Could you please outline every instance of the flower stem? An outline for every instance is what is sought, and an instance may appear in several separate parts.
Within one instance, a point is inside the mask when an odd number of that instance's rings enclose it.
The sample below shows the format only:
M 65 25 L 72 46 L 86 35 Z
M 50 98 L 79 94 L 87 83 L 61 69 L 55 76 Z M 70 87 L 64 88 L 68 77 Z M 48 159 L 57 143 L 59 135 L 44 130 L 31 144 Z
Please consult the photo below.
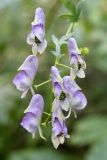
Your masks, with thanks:
M 46 125 L 48 121 L 51 116 L 51 114 L 49 114 L 46 119 L 41 125 L 46 126 Z
M 45 114 L 49 116 L 50 116 L 50 113 L 44 112 L 43 113 Z
M 37 85 L 34 85 L 35 88 L 37 89 L 37 88 L 42 86 L 52 81 L 51 80 L 50 78 L 49 80 L 45 81 L 44 82 Z
M 35 95 L 35 91 L 34 91 L 33 87 L 30 87 L 31 92 L 33 96 Z
M 72 68 L 68 66 L 60 63 L 57 63 L 57 65 L 64 67 L 68 69 L 70 69 Z
M 75 23 L 71 23 L 66 33 L 66 35 L 73 31 L 73 30 Z

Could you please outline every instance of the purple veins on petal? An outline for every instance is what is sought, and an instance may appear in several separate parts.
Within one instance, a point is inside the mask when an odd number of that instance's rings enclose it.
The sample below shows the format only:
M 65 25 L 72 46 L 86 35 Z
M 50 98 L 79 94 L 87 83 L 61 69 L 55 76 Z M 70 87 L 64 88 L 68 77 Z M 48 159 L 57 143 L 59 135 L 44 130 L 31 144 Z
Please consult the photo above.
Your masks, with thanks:
M 23 119 L 22 120 L 21 124 L 26 130 L 34 135 L 36 132 L 39 127 L 40 129 L 40 124 L 42 113 L 43 113 L 44 101 L 41 95 L 37 94 L 33 96 L 30 103 L 28 107 L 24 112 L 25 113 L 26 113 Z
M 28 91 L 32 85 L 33 80 L 36 74 L 38 67 L 38 58 L 36 56 L 32 55 L 31 55 L 27 57 L 21 66 L 18 70 L 19 71 L 13 80 L 13 84 L 15 85 L 18 90 L 22 92 L 22 94 L 21 98 L 24 98 L 26 95 Z
M 44 12 L 42 8 L 37 8 L 35 12 L 35 18 L 33 22 L 31 23 L 32 25 L 32 29 L 30 33 L 28 34 L 27 39 L 27 43 L 30 45 L 32 45 L 32 50 L 33 54 L 37 54 L 38 51 L 41 55 L 43 52 L 44 52 L 47 46 L 47 42 L 45 38 L 45 16 Z
M 81 55 L 77 45 L 76 41 L 73 37 L 69 39 L 68 42 L 68 48 L 69 56 L 71 67 L 71 73 L 70 74 L 72 79 L 75 79 L 76 77 L 76 76 L 80 78 L 84 78 L 85 76 L 85 72 L 84 71 L 86 68 L 86 64 L 82 56 Z
M 71 103 L 72 104 L 73 104 L 74 111 L 75 110 L 81 110 L 85 108 L 87 104 L 87 100 L 85 96 L 81 91 L 77 91 L 73 96 Z
M 42 96 L 38 94 L 37 94 L 33 96 L 30 103 L 28 107 L 24 112 L 24 113 L 31 112 L 39 117 L 41 117 L 43 110 L 44 105 L 44 101 Z
M 72 80 L 70 76 L 64 76 L 63 79 L 63 85 L 65 89 L 66 90 L 70 93 L 72 93 L 72 94 L 79 90 L 81 90 L 81 89 L 76 83 L 74 80 Z
M 39 123 L 37 118 L 32 112 L 28 112 L 24 117 L 22 120 L 21 124 L 23 127 L 24 128 L 29 132 L 31 133 L 35 133 L 37 131 L 38 123 Z
M 38 66 L 39 62 L 37 56 L 31 55 L 29 55 L 25 60 L 18 70 L 20 71 L 23 70 L 28 74 L 30 79 L 33 80 L 36 73 L 38 69 Z
M 62 89 L 59 83 L 57 82 L 55 82 L 54 85 L 54 93 L 55 97 L 59 97 L 62 91 Z
M 67 128 L 64 120 L 61 125 L 60 120 L 59 122 L 58 118 L 55 118 L 54 123 L 53 121 L 52 135 L 52 142 L 55 148 L 57 149 L 59 145 L 64 143 L 66 137 L 67 139 L 68 137 L 67 132 Z
M 32 83 L 31 80 L 28 75 L 25 71 L 20 71 L 15 77 L 13 80 L 13 84 L 15 85 L 18 90 L 22 92 L 22 94 L 21 98 L 24 98 L 26 95 Z
M 70 58 L 74 53 L 74 55 L 78 55 L 79 53 L 78 47 L 76 42 L 75 37 L 74 39 L 73 37 L 68 40 L 68 46 L 69 54 Z
M 58 69 L 54 66 L 52 66 L 51 69 L 51 75 L 52 81 L 53 83 L 57 82 L 61 82 L 61 80 L 62 80 Z

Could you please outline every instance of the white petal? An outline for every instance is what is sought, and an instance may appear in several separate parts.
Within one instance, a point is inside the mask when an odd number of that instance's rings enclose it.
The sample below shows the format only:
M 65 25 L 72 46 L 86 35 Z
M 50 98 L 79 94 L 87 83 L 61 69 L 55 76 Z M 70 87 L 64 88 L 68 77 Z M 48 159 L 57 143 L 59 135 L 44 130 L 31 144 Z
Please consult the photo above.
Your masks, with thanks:
M 69 103 L 68 99 L 65 99 L 65 100 L 61 102 L 61 107 L 64 111 L 68 111 L 69 109 Z
M 76 77 L 76 71 L 75 73 L 72 67 L 70 70 L 70 76 L 73 81 Z
M 77 74 L 78 77 L 81 78 L 85 78 L 85 73 L 83 69 L 80 69 Z
M 39 53 L 42 54 L 45 50 L 47 46 L 47 41 L 45 40 L 42 42 L 41 42 L 40 46 L 39 44 L 37 48 Z
M 63 144 L 65 140 L 64 134 L 63 136 L 62 134 L 59 138 L 60 144 Z
M 55 149 L 57 149 L 60 144 L 59 138 L 57 137 L 54 138 L 53 133 L 52 136 L 52 142 Z
M 32 51 L 34 55 L 37 55 L 38 48 L 36 43 L 32 45 Z
M 34 32 L 32 32 L 28 34 L 27 38 L 27 42 L 30 46 L 31 45 L 34 43 L 34 37 L 35 37 L 33 33 Z

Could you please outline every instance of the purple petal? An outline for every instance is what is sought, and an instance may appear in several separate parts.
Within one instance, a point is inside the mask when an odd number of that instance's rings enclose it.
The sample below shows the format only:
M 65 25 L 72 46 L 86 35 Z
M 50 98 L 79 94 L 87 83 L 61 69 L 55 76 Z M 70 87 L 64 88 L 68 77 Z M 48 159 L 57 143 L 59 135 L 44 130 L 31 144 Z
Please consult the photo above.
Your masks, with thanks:
M 55 97 L 59 97 L 62 91 L 62 89 L 59 83 L 57 82 L 55 82 L 54 85 L 54 93 Z
M 77 91 L 74 95 L 72 99 L 71 98 L 71 103 L 74 105 L 72 107 L 77 110 L 81 110 L 85 108 L 87 104 L 87 100 L 85 96 L 81 91 Z
M 55 136 L 60 135 L 60 134 L 62 131 L 62 127 L 58 119 L 54 119 L 56 120 L 53 122 L 53 129 L 52 130 L 55 134 Z
M 32 31 L 35 36 L 42 42 L 44 40 L 45 32 L 45 17 L 44 12 L 42 8 L 37 8 L 35 12 L 35 18 L 33 22 L 32 23 Z
M 70 63 L 73 68 L 75 67 L 78 68 L 78 57 L 77 56 L 73 54 L 70 58 Z
M 64 120 L 63 123 L 62 130 L 65 136 L 67 135 L 68 131 Z
M 13 83 L 19 91 L 25 92 L 27 95 L 27 92 L 30 87 L 32 83 L 32 82 L 28 75 L 25 71 L 20 71 L 15 77 L 13 80 Z
M 22 70 L 26 72 L 31 80 L 33 80 L 36 74 L 38 67 L 38 62 L 39 64 L 38 59 L 37 57 L 33 55 L 29 55 L 25 60 L 21 66 L 18 70 L 21 71 L 19 70 L 23 71 Z
M 28 107 L 24 112 L 24 113 L 31 112 L 39 118 L 41 118 L 41 117 L 43 110 L 44 105 L 44 101 L 42 96 L 38 94 L 37 94 L 33 96 L 30 103 Z
M 45 41 L 44 40 L 45 34 L 45 30 L 43 28 L 42 24 L 39 24 L 34 26 L 33 25 L 32 30 L 34 37 L 37 37 L 40 41 L 41 42 Z
M 71 80 L 71 77 L 69 76 L 64 76 L 63 79 L 63 85 L 66 91 L 71 92 L 69 93 L 73 94 L 77 91 L 81 89 L 80 88 L 76 83 L 75 81 Z
M 29 112 L 24 116 L 24 118 L 22 120 L 21 124 L 23 127 L 24 128 L 29 132 L 31 133 L 35 133 L 37 130 L 37 129 L 39 122 L 35 115 L 33 113 Z
M 68 42 L 68 47 L 69 55 L 71 58 L 72 54 L 78 55 L 79 53 L 78 47 L 75 39 L 73 37 L 69 39 Z
M 35 18 L 33 22 L 32 21 L 32 26 L 38 24 L 43 24 L 43 27 L 45 27 L 45 16 L 44 12 L 42 8 L 38 7 L 35 11 Z
M 62 111 L 61 107 L 61 103 L 60 100 L 55 98 L 53 102 L 53 108 L 52 113 L 53 111 L 52 116 L 52 121 L 53 123 L 55 119 L 58 118 L 58 119 L 62 125 L 64 118 L 65 120 L 65 118 Z
M 58 82 L 62 81 L 61 80 L 61 75 L 60 77 L 59 70 L 54 66 L 52 66 L 51 69 L 51 76 L 53 83 Z

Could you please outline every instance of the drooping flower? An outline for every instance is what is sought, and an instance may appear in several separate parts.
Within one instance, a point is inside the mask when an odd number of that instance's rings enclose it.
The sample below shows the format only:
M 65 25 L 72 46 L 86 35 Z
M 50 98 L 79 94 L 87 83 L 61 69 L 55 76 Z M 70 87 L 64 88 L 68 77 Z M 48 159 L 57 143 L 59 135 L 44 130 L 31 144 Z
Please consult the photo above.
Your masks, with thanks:
M 37 129 L 39 129 L 40 135 L 43 139 L 43 137 L 41 131 L 40 125 L 42 113 L 43 113 L 44 101 L 42 96 L 38 94 L 37 94 L 33 96 L 29 105 L 27 109 L 24 111 L 25 115 L 23 119 L 22 120 L 21 124 L 23 127 L 24 128 L 29 132 L 32 133 L 33 137 L 34 137 L 37 131 Z
M 67 132 L 68 132 L 67 129 L 65 122 L 65 121 L 62 111 L 61 107 L 59 102 L 61 102 L 57 99 L 55 99 L 53 103 L 53 107 L 52 120 L 52 142 L 55 148 L 57 149 L 59 145 L 64 143 L 65 139 L 65 138 L 69 138 L 69 136 Z
M 40 54 L 44 52 L 44 51 L 47 46 L 47 42 L 45 38 L 45 17 L 44 12 L 42 8 L 37 8 L 35 12 L 35 18 L 33 22 L 31 23 L 32 25 L 32 29 L 27 38 L 27 43 L 30 45 L 32 45 L 32 50 L 33 54 L 37 54 L 38 51 Z
M 85 108 L 87 104 L 87 101 L 85 96 L 82 92 L 80 87 L 78 86 L 74 80 L 72 80 L 70 76 L 64 76 L 61 80 L 61 77 L 57 68 L 53 66 L 51 69 L 51 74 L 53 85 L 54 91 L 54 95 L 56 99 L 58 99 L 62 109 L 67 112 L 69 111 L 68 116 L 66 117 L 67 119 L 70 115 L 70 114 L 72 110 L 75 114 L 75 110 L 81 110 Z
M 35 77 L 38 67 L 38 59 L 37 57 L 33 55 L 29 55 L 25 60 L 21 66 L 18 70 L 19 71 L 13 80 L 13 84 L 15 85 L 18 90 L 22 92 L 21 98 L 24 98 L 26 95 L 28 91 L 32 85 L 34 77 Z
M 76 86 L 78 85 L 73 81 L 71 81 L 71 77 L 70 76 L 67 76 L 63 77 L 63 84 L 64 90 L 66 94 L 68 97 L 67 97 L 69 101 L 69 104 L 71 108 L 71 110 L 75 111 L 76 110 L 81 110 L 85 108 L 87 104 L 87 100 L 85 96 L 79 87 L 80 86 Z
M 71 69 L 71 76 L 74 80 L 76 76 L 80 78 L 84 78 L 85 76 L 85 72 L 84 71 L 86 68 L 86 64 L 79 50 L 75 39 L 73 37 L 69 39 L 68 42 L 68 49 L 70 61 Z

